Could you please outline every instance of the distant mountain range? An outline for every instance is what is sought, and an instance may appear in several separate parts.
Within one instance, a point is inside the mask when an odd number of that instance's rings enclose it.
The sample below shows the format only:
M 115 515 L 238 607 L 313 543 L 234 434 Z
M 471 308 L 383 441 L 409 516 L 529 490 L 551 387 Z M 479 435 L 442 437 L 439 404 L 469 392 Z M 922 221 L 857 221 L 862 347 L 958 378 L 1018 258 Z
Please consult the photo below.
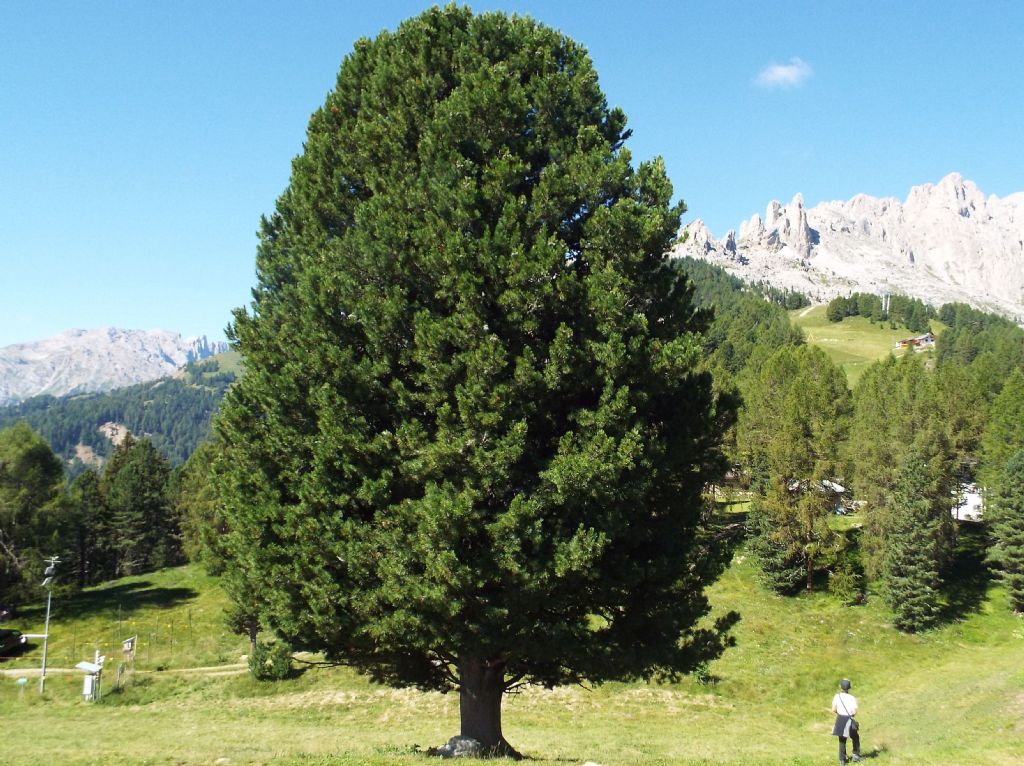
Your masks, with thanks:
M 103 392 L 56 397 L 45 395 L 30 398 L 22 402 L 0 407 L 0 430 L 22 420 L 45 439 L 64 461 L 73 476 L 86 467 L 99 467 L 113 449 L 129 432 L 138 438 L 147 437 L 175 465 L 185 461 L 199 444 L 208 438 L 212 419 L 225 392 L 242 371 L 237 354 L 227 353 L 186 365 L 172 376 Z
M 953 172 L 938 183 L 913 187 L 905 201 L 859 195 L 846 202 L 833 201 L 806 208 L 799 193 L 787 206 L 773 200 L 767 207 L 765 216 L 755 215 L 717 241 L 699 219 L 683 228 L 689 238 L 673 252 L 714 262 L 749 283 L 765 282 L 776 287 L 799 290 L 819 302 L 854 292 L 906 294 L 936 305 L 958 301 L 1020 321 L 1024 318 L 1024 191 L 1002 198 L 984 195 L 974 183 Z
M 94 392 L 103 392 L 169 376 L 183 366 L 229 350 L 226 342 L 209 342 L 205 336 L 186 339 L 177 333 L 159 330 L 151 331 L 129 330 L 106 327 L 90 330 L 70 330 L 45 340 L 8 346 L 0 349 L 0 405 L 14 404 L 39 395 L 61 396 Z

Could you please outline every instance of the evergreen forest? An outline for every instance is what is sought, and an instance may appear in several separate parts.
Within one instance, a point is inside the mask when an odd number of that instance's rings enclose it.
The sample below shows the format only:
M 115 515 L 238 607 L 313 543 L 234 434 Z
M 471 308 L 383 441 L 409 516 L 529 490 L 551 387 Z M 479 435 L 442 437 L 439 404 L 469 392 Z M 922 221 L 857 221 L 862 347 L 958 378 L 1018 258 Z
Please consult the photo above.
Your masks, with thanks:
M 151 381 L 102 393 L 81 394 L 64 397 L 38 396 L 17 404 L 0 407 L 0 429 L 23 421 L 48 442 L 52 450 L 64 461 L 73 476 L 87 467 L 78 456 L 78 447 L 87 447 L 102 461 L 111 455 L 115 445 L 99 428 L 106 423 L 119 424 L 136 436 L 145 435 L 172 465 L 181 465 L 209 435 L 211 422 L 227 387 L 237 378 L 233 372 L 224 371 L 216 358 L 186 365 L 180 376 Z
M 703 337 L 702 366 L 713 374 L 717 388 L 740 403 L 737 421 L 724 437 L 731 470 L 716 495 L 752 499 L 743 530 L 758 558 L 765 586 L 784 594 L 818 588 L 831 589 L 855 605 L 873 591 L 908 613 L 898 624 L 912 630 L 926 629 L 941 617 L 943 582 L 957 575 L 958 528 L 951 511 L 964 485 L 980 483 L 989 499 L 991 523 L 983 524 L 993 574 L 1004 577 L 1024 601 L 1020 506 L 1013 483 L 1024 447 L 1024 331 L 1007 320 L 956 303 L 928 313 L 942 326 L 935 352 L 878 360 L 851 392 L 824 352 L 807 347 L 784 307 L 802 299 L 781 300 L 705 262 L 682 258 L 672 263 L 692 280 L 695 302 L 715 316 Z M 221 372 L 215 359 L 187 367 L 185 376 L 99 394 L 64 398 L 40 397 L 0 411 L 0 432 L 5 456 L 0 463 L 0 489 L 5 495 L 0 531 L 4 563 L 0 601 L 18 600 L 19 584 L 38 575 L 44 555 L 59 552 L 73 574 L 66 581 L 80 586 L 191 559 L 219 572 L 225 553 L 220 548 L 224 522 L 217 511 L 208 470 L 219 448 L 209 438 L 211 417 L 235 375 Z M 105 421 L 124 423 L 135 435 L 116 448 L 97 429 Z M 103 466 L 89 468 L 74 459 L 76 444 L 85 444 L 106 458 Z M 834 530 L 837 512 L 858 521 L 843 533 Z

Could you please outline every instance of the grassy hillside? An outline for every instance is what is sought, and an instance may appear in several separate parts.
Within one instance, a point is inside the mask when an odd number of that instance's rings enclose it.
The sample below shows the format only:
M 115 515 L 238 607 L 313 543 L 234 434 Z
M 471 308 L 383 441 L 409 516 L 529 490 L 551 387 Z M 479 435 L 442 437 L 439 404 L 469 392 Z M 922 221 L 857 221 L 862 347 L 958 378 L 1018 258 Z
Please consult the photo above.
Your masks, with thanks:
M 121 659 L 122 640 L 138 635 L 136 667 L 141 670 L 169 669 L 237 663 L 248 646 L 247 641 L 228 632 L 223 624 L 222 616 L 227 600 L 214 578 L 207 576 L 200 567 L 190 566 L 163 570 L 143 575 L 123 578 L 70 595 L 54 594 L 51 613 L 51 639 L 48 649 L 48 665 L 67 668 L 84 659 L 91 659 L 97 649 L 115 663 Z M 8 625 L 27 633 L 43 633 L 45 601 L 42 593 L 38 605 L 22 607 L 17 618 Z M 33 645 L 28 650 L 0 665 L 1 670 L 39 667 L 42 647 Z
M 864 752 L 877 764 L 939 763 L 1002 766 L 1024 762 L 1024 621 L 1008 611 L 1004 594 L 996 588 L 967 605 L 951 623 L 920 637 L 894 632 L 879 598 L 863 607 L 844 608 L 826 594 L 785 600 L 758 587 L 752 562 L 742 548 L 712 594 L 716 609 L 738 609 L 744 616 L 737 630 L 737 646 L 711 667 L 710 684 L 687 679 L 677 684 L 609 684 L 593 689 L 530 690 L 505 701 L 504 729 L 509 740 L 539 764 L 642 764 L 808 766 L 835 762 L 829 705 L 839 677 L 851 676 L 862 708 Z M 129 630 L 156 633 L 149 658 L 143 643 L 136 672 L 127 687 L 96 704 L 80 703 L 81 675 L 52 675 L 43 701 L 31 686 L 20 696 L 13 678 L 0 678 L 0 763 L 123 764 L 423 764 L 414 748 L 440 744 L 459 730 L 457 697 L 375 687 L 346 669 L 310 669 L 285 683 L 256 683 L 233 667 L 246 644 L 220 629 L 216 612 L 225 599 L 213 580 L 188 567 L 120 581 L 56 603 L 51 662 L 57 666 L 88 655 L 95 644 L 106 648 Z M 26 613 L 20 627 L 35 629 L 39 611 Z M 37 666 L 38 649 L 12 664 Z M 185 670 L 225 662 L 221 670 Z M 193 636 L 184 628 L 191 613 Z M 115 622 L 121 604 L 121 630 Z
M 867 318 L 858 316 L 848 317 L 838 323 L 831 323 L 826 316 L 826 304 L 789 312 L 791 321 L 804 331 L 808 342 L 823 348 L 833 361 L 845 370 L 851 389 L 855 385 L 863 371 L 872 363 L 893 353 L 899 354 L 906 353 L 893 351 L 898 340 L 916 335 L 905 328 L 890 329 L 888 323 L 872 324 Z M 940 323 L 933 321 L 933 329 L 938 332 Z
M 236 351 L 228 351 L 223 353 L 215 355 L 210 358 L 217 362 L 221 372 L 230 374 L 240 378 L 244 370 L 241 354 Z

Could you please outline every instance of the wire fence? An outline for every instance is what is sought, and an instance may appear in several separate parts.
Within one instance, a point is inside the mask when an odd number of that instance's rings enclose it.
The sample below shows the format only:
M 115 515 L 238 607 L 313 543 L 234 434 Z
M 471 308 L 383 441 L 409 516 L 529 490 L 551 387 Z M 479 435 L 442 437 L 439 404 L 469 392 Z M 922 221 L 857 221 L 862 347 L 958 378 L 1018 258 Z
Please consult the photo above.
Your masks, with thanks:
M 120 608 L 107 620 L 90 619 L 65 625 L 56 620 L 51 622 L 47 666 L 71 668 L 84 659 L 91 662 L 97 652 L 111 662 L 122 662 L 126 660 L 125 641 L 134 638 L 131 659 L 137 669 L 157 669 L 223 664 L 238 661 L 247 649 L 247 641 L 241 637 L 229 633 L 218 618 L 211 620 L 207 614 L 195 615 L 191 609 L 158 614 L 141 619 L 124 615 Z M 23 646 L 0 652 L 0 668 L 32 666 L 30 661 L 41 659 L 42 639 L 32 638 Z

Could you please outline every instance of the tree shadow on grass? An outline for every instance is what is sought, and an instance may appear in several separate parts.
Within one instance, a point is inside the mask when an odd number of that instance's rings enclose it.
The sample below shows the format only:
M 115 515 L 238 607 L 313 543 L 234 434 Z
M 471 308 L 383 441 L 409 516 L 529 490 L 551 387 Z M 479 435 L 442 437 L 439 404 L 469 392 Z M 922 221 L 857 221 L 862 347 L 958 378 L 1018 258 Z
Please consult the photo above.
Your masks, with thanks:
M 864 760 L 877 758 L 887 753 L 887 747 L 883 744 L 866 751 L 861 754 L 861 759 Z
M 985 599 L 991 579 L 991 572 L 985 560 L 988 538 L 985 525 L 974 522 L 958 522 L 957 539 L 952 562 L 943 576 L 944 587 L 947 603 L 941 612 L 941 620 L 945 622 L 954 621 L 978 610 Z
M 5 650 L 0 653 L 0 666 L 8 661 L 19 657 L 35 649 L 37 645 L 34 641 L 25 641 L 24 643 L 20 643 Z
M 741 504 L 741 501 L 716 501 L 713 514 L 708 528 L 726 553 L 726 561 L 728 561 L 740 546 L 744 543 L 748 536 L 748 527 L 749 511 L 745 510 L 739 511 L 730 510 L 733 505 Z
M 152 582 L 145 580 L 136 582 L 124 583 L 105 588 L 78 592 L 58 598 L 55 594 L 52 615 L 61 619 L 74 619 L 99 613 L 116 613 L 120 610 L 122 615 L 127 616 L 144 607 L 171 608 L 200 595 L 195 589 L 180 587 L 154 587 Z M 22 608 L 21 613 L 23 617 L 36 621 L 41 620 L 45 612 L 45 600 L 42 605 Z

